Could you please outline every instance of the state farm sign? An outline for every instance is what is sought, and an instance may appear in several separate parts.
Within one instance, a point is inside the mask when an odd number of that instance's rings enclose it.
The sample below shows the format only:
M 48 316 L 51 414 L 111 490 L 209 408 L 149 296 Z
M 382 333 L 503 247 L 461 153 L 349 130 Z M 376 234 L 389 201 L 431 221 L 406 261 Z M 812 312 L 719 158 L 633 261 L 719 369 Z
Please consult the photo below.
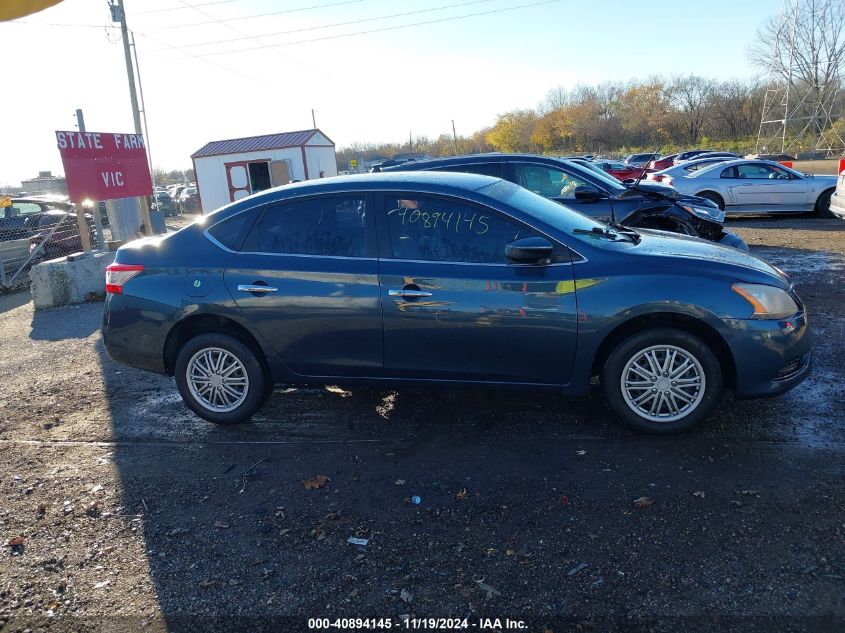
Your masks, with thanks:
M 65 172 L 69 196 L 72 201 L 79 202 L 87 199 L 102 200 L 151 195 L 152 183 L 143 136 L 134 134 L 67 131 L 56 131 L 56 137 Z

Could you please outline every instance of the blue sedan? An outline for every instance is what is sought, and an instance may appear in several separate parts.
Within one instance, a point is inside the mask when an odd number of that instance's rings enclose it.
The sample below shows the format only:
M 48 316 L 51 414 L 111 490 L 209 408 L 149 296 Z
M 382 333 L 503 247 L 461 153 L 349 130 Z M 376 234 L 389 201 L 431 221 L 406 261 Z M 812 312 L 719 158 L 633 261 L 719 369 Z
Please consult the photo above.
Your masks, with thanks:
M 411 172 L 334 178 L 279 187 L 233 203 L 166 237 L 141 240 L 121 247 L 108 271 L 103 336 L 109 356 L 128 365 L 172 375 L 187 406 L 208 421 L 224 424 L 248 420 L 269 397 L 275 384 L 361 383 L 397 386 L 523 388 L 584 395 L 598 376 L 609 407 L 627 424 L 644 432 L 671 433 L 687 430 L 709 416 L 727 387 L 741 398 L 775 396 L 799 384 L 810 370 L 810 338 L 803 304 L 785 274 L 747 253 L 696 238 L 601 223 L 504 180 L 474 174 Z

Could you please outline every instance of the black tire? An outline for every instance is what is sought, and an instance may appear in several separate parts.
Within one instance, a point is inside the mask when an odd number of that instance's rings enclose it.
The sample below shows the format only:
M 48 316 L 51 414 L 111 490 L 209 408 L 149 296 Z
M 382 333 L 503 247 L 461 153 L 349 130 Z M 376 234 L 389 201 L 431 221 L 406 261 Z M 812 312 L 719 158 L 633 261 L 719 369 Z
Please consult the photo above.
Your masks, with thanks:
M 211 422 L 224 425 L 245 422 L 264 404 L 268 391 L 269 378 L 256 353 L 249 347 L 234 337 L 221 333 L 207 333 L 196 336 L 183 345 L 177 356 L 174 370 L 177 387 L 186 405 L 200 417 Z M 247 379 L 246 395 L 237 407 L 229 411 L 214 411 L 194 394 L 189 386 L 187 371 L 192 360 L 198 353 L 211 348 L 223 350 L 240 362 Z
M 837 216 L 830 210 L 831 200 L 833 189 L 822 193 L 818 199 L 815 206 L 815 213 L 818 218 L 836 218 Z
M 641 432 L 665 435 L 686 432 L 708 417 L 720 400 L 723 382 L 721 369 L 717 358 L 707 344 L 694 335 L 679 329 L 660 327 L 639 332 L 620 342 L 610 354 L 601 373 L 601 382 L 605 397 L 612 410 L 630 427 Z M 676 348 L 697 361 L 698 366 L 687 370 L 697 374 L 703 372 L 704 388 L 695 391 L 692 397 L 695 406 L 686 414 L 676 419 L 655 419 L 639 413 L 627 402 L 622 385 L 623 373 L 636 356 L 649 349 L 658 346 Z M 646 396 L 645 404 L 669 392 L 653 391 L 645 387 L 631 387 Z M 664 410 L 664 404 L 658 399 L 658 414 Z M 668 402 L 665 406 L 667 417 L 672 417 Z M 678 378 L 689 377 L 689 373 L 683 373 Z M 664 387 L 673 391 L 671 382 Z M 691 392 L 686 390 L 685 395 L 691 396 Z M 683 389 L 695 389 L 691 385 Z M 684 413 L 681 407 L 678 413 Z
M 699 197 L 704 198 L 713 202 L 718 205 L 720 210 L 724 210 L 725 206 L 723 198 L 718 194 L 714 192 L 707 191 L 696 194 Z

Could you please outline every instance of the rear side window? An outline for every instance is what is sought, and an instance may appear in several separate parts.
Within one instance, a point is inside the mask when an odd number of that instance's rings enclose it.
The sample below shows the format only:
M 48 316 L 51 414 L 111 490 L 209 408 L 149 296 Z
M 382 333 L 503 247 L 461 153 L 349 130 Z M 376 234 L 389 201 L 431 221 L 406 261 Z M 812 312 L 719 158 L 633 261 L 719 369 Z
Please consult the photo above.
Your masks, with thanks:
M 363 197 L 344 196 L 340 197 L 326 197 L 280 204 L 267 209 L 260 221 L 255 236 L 256 250 L 263 253 L 280 254 L 349 257 L 364 257 L 366 245 L 365 232 L 367 205 Z
M 503 167 L 503 163 L 487 162 L 489 163 L 482 163 L 466 165 L 460 165 L 448 166 L 431 170 L 433 171 L 444 171 L 477 174 L 502 178 L 504 173 Z
M 214 225 L 208 229 L 208 233 L 227 248 L 234 251 L 239 250 L 254 220 L 255 215 L 255 211 L 246 211 L 233 216 Z

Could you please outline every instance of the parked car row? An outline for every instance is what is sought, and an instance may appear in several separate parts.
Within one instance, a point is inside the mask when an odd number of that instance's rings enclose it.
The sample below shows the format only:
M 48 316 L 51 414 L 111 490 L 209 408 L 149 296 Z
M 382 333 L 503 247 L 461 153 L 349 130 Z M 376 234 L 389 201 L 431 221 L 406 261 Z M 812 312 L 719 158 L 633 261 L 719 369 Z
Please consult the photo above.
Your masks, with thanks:
M 724 230 L 724 213 L 713 201 L 679 193 L 672 188 L 656 183 L 642 181 L 626 184 L 607 174 L 595 164 L 581 159 L 565 159 L 527 154 L 511 154 L 492 153 L 486 154 L 433 159 L 410 162 L 383 169 L 384 172 L 429 171 L 466 172 L 500 177 L 515 183 L 531 191 L 596 219 L 604 221 L 615 221 L 624 226 L 665 230 L 686 235 L 696 236 L 740 248 L 747 248 L 739 236 Z
M 820 217 L 835 217 L 836 213 L 831 208 L 831 201 L 837 185 L 837 176 L 803 174 L 791 168 L 769 160 L 743 158 L 732 152 L 723 152 L 695 149 L 664 156 L 656 154 L 635 154 L 622 161 L 595 158 L 588 163 L 625 182 L 641 178 L 671 187 L 683 194 L 708 199 L 728 214 L 771 213 L 814 213 Z

